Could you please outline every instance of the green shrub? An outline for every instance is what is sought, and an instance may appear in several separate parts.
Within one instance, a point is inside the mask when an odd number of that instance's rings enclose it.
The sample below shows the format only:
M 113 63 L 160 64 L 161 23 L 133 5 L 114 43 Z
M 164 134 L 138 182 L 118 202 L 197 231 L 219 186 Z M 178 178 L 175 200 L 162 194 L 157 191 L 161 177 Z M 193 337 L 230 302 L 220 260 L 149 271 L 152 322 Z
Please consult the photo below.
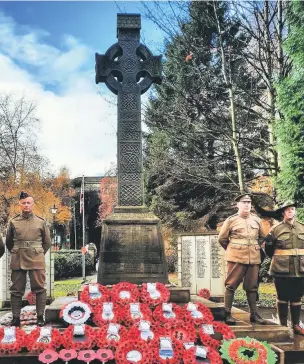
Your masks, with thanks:
M 267 257 L 266 258 L 261 265 L 261 267 L 259 273 L 259 281 L 262 282 L 266 283 L 273 282 L 273 278 L 268 274 L 269 268 L 270 268 L 271 258 Z
M 82 255 L 80 251 L 74 250 L 62 250 L 54 253 L 54 262 L 55 280 L 57 279 L 75 277 L 82 277 Z M 85 261 L 86 275 L 91 275 L 89 274 L 95 273 L 95 265 L 91 257 L 87 253 L 85 256 Z
M 177 267 L 178 257 L 177 250 L 175 251 L 169 250 L 171 251 L 167 251 L 166 255 L 167 265 L 168 273 L 174 273 L 177 271 Z

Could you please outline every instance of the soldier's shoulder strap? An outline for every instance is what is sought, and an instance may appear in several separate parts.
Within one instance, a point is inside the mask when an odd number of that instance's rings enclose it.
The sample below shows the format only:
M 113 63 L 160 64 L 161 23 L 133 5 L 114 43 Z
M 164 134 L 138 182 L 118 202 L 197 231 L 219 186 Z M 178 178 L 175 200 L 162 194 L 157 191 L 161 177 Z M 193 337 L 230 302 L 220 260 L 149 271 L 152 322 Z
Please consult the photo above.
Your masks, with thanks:
M 279 222 L 276 224 L 272 226 L 271 230 L 273 230 L 278 227 L 282 225 L 283 223 L 283 221 Z
M 296 220 L 296 222 L 304 226 L 304 223 L 298 220 Z
M 239 216 L 236 212 L 236 214 L 231 215 L 226 219 L 229 220 L 233 220 L 233 219 L 238 217 Z
M 43 217 L 36 215 L 35 214 L 36 217 L 44 221 L 45 222 L 46 221 Z
M 21 216 L 20 212 L 19 214 L 14 215 L 10 220 L 12 221 L 13 220 L 16 218 Z
M 254 215 L 251 214 L 251 217 L 256 221 L 259 223 L 261 222 L 261 220 L 258 216 Z

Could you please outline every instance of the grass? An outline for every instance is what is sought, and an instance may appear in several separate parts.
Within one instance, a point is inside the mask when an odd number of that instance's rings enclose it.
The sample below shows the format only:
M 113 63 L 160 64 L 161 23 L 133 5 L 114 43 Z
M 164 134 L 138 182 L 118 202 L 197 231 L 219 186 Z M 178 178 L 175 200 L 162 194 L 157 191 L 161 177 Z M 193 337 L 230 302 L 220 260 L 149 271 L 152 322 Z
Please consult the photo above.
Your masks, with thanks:
M 273 283 L 261 283 L 259 287 L 259 299 L 258 306 L 263 307 L 275 307 L 276 305 L 276 292 L 275 287 Z M 239 306 L 248 306 L 246 295 L 246 293 L 243 289 L 241 284 L 235 294 L 234 305 Z

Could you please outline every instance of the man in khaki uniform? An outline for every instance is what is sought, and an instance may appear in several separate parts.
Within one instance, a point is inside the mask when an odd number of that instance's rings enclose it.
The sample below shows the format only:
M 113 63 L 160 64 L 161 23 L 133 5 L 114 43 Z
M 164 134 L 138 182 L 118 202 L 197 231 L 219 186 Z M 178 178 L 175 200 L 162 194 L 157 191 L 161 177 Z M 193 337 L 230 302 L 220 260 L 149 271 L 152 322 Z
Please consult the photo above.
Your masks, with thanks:
M 12 270 L 11 278 L 12 282 L 11 291 L 11 302 L 13 317 L 11 324 L 13 326 L 20 326 L 20 313 L 22 305 L 22 297 L 25 292 L 27 270 L 29 272 L 30 282 L 32 292 L 36 294 L 37 325 L 44 326 L 44 318 L 43 318 L 46 301 L 45 278 L 45 261 L 44 256 L 51 244 L 49 228 L 46 225 L 45 220 L 38 216 L 34 215 L 32 211 L 34 202 L 33 198 L 25 192 L 21 192 L 19 204 L 22 212 L 10 220 L 7 232 L 6 241 L 7 248 L 11 253 L 11 261 L 10 266 Z
M 265 247 L 267 255 L 272 257 L 270 268 L 270 275 L 274 276 L 274 281 L 277 293 L 277 310 L 281 325 L 287 326 L 288 308 L 288 304 L 290 301 L 290 311 L 293 328 L 295 334 L 304 335 L 304 329 L 299 326 L 301 309 L 301 299 L 304 293 L 304 225 L 295 219 L 296 215 L 296 207 L 294 201 L 288 200 L 277 210 L 283 216 L 283 221 L 272 228 L 265 240 Z
M 221 228 L 219 235 L 219 242 L 226 251 L 225 258 L 227 262 L 228 273 L 225 283 L 225 294 L 224 298 L 225 308 L 225 323 L 233 325 L 236 323 L 235 319 L 230 315 L 234 297 L 234 292 L 243 280 L 243 288 L 246 292 L 251 314 L 250 315 L 250 321 L 253 323 L 264 324 L 268 323 L 258 315 L 256 305 L 258 285 L 258 275 L 261 262 L 260 245 L 264 238 L 261 226 L 261 221 L 258 217 L 251 214 L 251 196 L 248 194 L 242 194 L 235 199 L 238 209 L 238 213 L 227 218 Z

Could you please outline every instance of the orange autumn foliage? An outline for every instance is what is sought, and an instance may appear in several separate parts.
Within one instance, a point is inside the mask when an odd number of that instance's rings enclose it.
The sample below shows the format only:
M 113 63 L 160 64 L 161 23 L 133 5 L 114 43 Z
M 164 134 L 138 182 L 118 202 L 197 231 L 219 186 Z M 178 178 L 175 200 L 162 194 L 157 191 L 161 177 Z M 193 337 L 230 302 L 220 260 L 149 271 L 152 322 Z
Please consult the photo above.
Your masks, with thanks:
M 100 198 L 102 203 L 101 204 L 99 208 L 99 212 L 100 218 L 101 220 L 105 218 L 111 213 L 112 213 L 114 207 L 117 203 L 117 192 L 118 186 L 116 177 L 104 177 L 101 179 L 100 192 Z

